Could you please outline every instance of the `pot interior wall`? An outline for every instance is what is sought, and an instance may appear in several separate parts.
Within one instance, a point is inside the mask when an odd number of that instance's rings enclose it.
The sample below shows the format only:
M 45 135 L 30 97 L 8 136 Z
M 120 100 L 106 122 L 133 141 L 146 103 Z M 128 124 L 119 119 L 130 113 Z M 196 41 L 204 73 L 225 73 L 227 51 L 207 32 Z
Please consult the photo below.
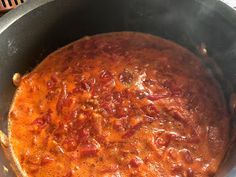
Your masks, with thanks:
M 5 25 L 0 26 L 0 96 L 1 103 L 0 106 L 1 127 L 7 134 L 7 117 L 8 111 L 15 89 L 11 81 L 12 75 L 16 72 L 24 73 L 28 72 L 48 54 L 58 48 L 82 37 L 86 35 L 117 31 L 136 31 L 154 34 L 174 41 L 188 48 L 197 54 L 197 48 L 202 43 L 206 44 L 209 55 L 217 61 L 215 62 L 219 65 L 228 81 L 235 87 L 236 81 L 236 13 L 233 17 L 231 10 L 219 3 L 212 3 L 215 1 L 208 1 L 204 3 L 200 1 L 190 0 L 150 0 L 146 1 L 140 0 L 104 0 L 100 1 L 84 0 L 60 0 L 48 2 L 50 0 L 39 0 L 48 3 L 31 11 L 14 22 L 6 29 L 1 31 Z M 226 165 L 222 169 L 218 176 L 233 175 L 233 168 L 236 167 L 236 147 Z M 23 6 L 25 7 L 20 7 L 15 11 L 4 17 L 2 20 L 6 20 L 10 16 L 15 16 L 22 13 L 26 9 L 30 10 L 32 6 L 35 2 L 30 1 Z M 0 176 L 14 177 L 9 167 L 1 152 L 0 159 L 5 166 L 9 168 L 9 173 L 3 173 L 4 169 L 0 170 Z M 226 90 L 224 82 L 221 87 Z M 228 15 L 228 19 L 224 14 Z M 226 99 L 228 96 L 226 91 Z

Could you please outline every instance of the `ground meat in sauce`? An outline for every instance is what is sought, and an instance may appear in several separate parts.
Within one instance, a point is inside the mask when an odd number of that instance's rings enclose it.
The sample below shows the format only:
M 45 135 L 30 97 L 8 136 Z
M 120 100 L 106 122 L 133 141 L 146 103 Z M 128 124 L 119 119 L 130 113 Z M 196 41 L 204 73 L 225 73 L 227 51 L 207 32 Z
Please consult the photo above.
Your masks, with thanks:
M 182 177 L 207 177 L 215 173 L 226 151 L 228 140 L 228 115 L 222 94 L 214 80 L 210 77 L 196 57 L 187 50 L 169 41 L 151 35 L 132 32 L 120 32 L 98 35 L 84 38 L 69 45 L 51 54 L 38 66 L 31 72 L 23 77 L 18 88 L 10 113 L 10 140 L 12 144 L 12 149 L 22 168 L 31 177 L 124 177 L 152 177 L 156 176 L 165 177 L 177 176 Z

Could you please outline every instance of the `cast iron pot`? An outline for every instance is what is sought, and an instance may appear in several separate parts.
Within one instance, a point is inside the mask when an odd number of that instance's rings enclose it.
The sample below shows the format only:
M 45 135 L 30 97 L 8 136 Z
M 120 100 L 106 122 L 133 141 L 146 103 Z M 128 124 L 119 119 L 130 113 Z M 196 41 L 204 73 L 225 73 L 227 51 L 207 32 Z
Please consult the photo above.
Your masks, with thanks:
M 136 31 L 154 34 L 176 42 L 186 47 L 196 54 L 199 55 L 205 65 L 211 68 L 216 78 L 219 82 L 225 94 L 227 102 L 231 108 L 232 116 L 231 124 L 233 128 L 234 121 L 233 106 L 235 96 L 231 96 L 236 87 L 236 12 L 219 1 L 211 0 L 36 0 L 32 0 L 12 11 L 0 19 L 0 122 L 0 129 L 7 135 L 8 131 L 7 126 L 8 111 L 14 94 L 15 88 L 12 83 L 12 75 L 17 72 L 23 74 L 33 69 L 43 58 L 56 49 L 65 45 L 86 35 L 117 31 Z M 216 176 L 223 177 L 236 177 L 236 143 L 233 141 L 231 150 L 225 160 Z M 3 151 L 9 149 L 3 146 L 0 152 L 0 176 L 14 177 L 15 175 L 11 167 L 16 165 L 5 158 Z M 6 140 L 2 144 L 7 144 L 7 141 L 1 133 L 1 141 Z M 206 50 L 201 53 L 202 46 L 207 49 L 207 57 Z

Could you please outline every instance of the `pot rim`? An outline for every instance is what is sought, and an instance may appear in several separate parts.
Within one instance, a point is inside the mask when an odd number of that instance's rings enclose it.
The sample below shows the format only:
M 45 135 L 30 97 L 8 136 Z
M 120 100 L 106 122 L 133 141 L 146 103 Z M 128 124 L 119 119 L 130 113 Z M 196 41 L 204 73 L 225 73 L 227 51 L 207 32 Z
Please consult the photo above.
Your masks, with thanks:
M 48 3 L 55 1 L 56 0 L 36 0 L 38 1 L 33 0 L 29 0 L 27 1 L 21 5 L 7 13 L 0 18 L 0 34 L 4 32 L 5 30 L 15 22 L 21 18 L 25 15 L 38 8 Z
M 21 18 L 25 15 L 38 8 L 44 5 L 52 2 L 56 0 L 36 0 L 38 1 L 33 0 L 29 0 L 27 1 L 15 9 L 2 16 L 0 19 L 0 34 L 2 33 L 10 26 L 15 22 Z M 221 1 L 211 0 L 192 0 L 199 3 L 207 8 L 216 12 L 220 15 L 232 25 L 236 28 L 236 10 Z

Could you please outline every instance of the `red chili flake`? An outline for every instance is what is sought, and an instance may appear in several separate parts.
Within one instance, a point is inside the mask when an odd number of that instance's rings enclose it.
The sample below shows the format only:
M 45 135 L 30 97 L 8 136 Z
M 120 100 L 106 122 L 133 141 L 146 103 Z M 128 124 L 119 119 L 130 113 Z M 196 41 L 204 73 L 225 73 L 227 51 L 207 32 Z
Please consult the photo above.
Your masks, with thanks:
M 78 145 L 76 139 L 76 137 L 72 138 L 73 137 L 69 137 L 65 139 L 63 143 L 63 145 L 64 149 L 65 149 L 70 152 L 71 151 L 77 150 L 76 149 Z
M 51 80 L 56 83 L 58 80 L 56 72 L 55 74 L 54 72 L 51 76 Z
M 87 157 L 96 155 L 100 148 L 100 144 L 95 140 L 92 141 L 92 142 L 85 144 L 80 147 L 80 153 L 81 157 Z
M 99 92 L 103 94 L 109 92 L 107 93 L 111 93 L 111 91 L 114 87 L 115 86 L 115 82 L 112 78 L 112 80 L 106 82 L 102 82 L 102 84 L 100 86 L 100 91 L 102 92 Z
M 185 119 L 184 115 L 179 112 L 175 110 L 172 111 L 173 117 L 174 118 L 177 120 L 182 121 L 180 122 L 185 121 Z
M 44 119 L 40 118 L 38 118 L 34 120 L 32 124 L 36 125 L 40 127 L 44 127 L 45 126 L 45 122 Z
M 50 123 L 51 121 L 51 114 L 52 112 L 50 108 L 44 116 L 44 119 L 46 123 Z
M 171 167 L 171 172 L 172 170 L 173 175 L 180 176 L 184 176 L 183 173 L 183 166 L 180 164 L 173 163 Z
M 90 130 L 88 129 L 84 129 L 86 128 L 82 129 L 78 132 L 78 140 L 80 143 L 84 143 L 89 141 L 88 140 L 90 136 Z
M 53 100 L 53 99 L 56 94 L 56 92 L 52 90 L 48 91 L 48 92 L 46 96 L 46 99 L 49 100 Z
M 120 92 L 117 91 L 113 92 L 112 98 L 113 96 L 113 102 L 117 104 L 120 104 L 122 101 L 122 94 Z
M 80 82 L 80 87 L 83 89 L 81 90 L 90 91 L 91 90 L 91 86 L 90 83 L 83 80 L 83 81 Z
M 126 107 L 119 105 L 116 107 L 116 115 L 118 118 L 127 117 L 129 112 L 129 109 Z
M 183 152 L 182 150 L 182 155 L 184 160 L 188 163 L 193 163 L 193 159 L 189 150 L 184 150 Z
M 122 92 L 122 97 L 128 99 L 131 95 L 131 93 L 127 90 L 129 89 L 124 89 Z
M 82 157 L 87 156 L 91 156 L 96 155 L 97 152 L 97 148 L 96 147 L 92 147 L 92 146 L 87 145 L 80 148 L 80 153 Z
M 52 89 L 55 87 L 55 83 L 53 81 L 49 80 L 47 83 L 47 88 L 51 90 Z
M 175 134 L 170 134 L 172 140 L 181 142 L 185 142 L 186 141 L 186 137 L 184 136 L 179 135 Z
M 36 119 L 32 122 L 32 125 L 36 125 L 40 128 L 43 128 L 49 124 L 50 124 L 51 120 L 51 113 L 52 113 L 50 109 L 49 109 L 47 113 L 43 115 L 43 116 Z
M 69 127 L 69 131 L 77 132 L 81 130 L 80 129 L 90 120 L 87 120 L 87 116 L 84 114 L 82 114 L 77 117 L 79 117 L 82 119 L 77 118 L 73 120 L 73 119 L 69 122 L 68 127 Z
M 103 99 L 108 102 L 113 100 L 113 97 L 111 93 L 107 93 L 103 95 L 102 98 Z
M 176 160 L 178 156 L 178 155 L 175 149 L 171 148 L 169 148 L 168 153 L 168 155 L 171 159 L 176 161 Z
M 148 105 L 147 105 L 143 107 L 142 106 L 142 110 L 146 116 L 145 117 L 146 121 L 151 123 L 152 122 L 159 118 L 160 114 L 159 116 L 159 112 L 156 108 L 155 105 L 151 104 L 150 104 Z
M 58 81 L 55 75 L 52 75 L 50 79 L 50 80 L 47 81 L 47 87 L 49 90 L 54 89 L 55 89 L 56 85 Z
M 108 102 L 103 102 L 102 104 L 101 102 L 101 106 L 100 104 L 101 108 L 102 108 L 109 114 L 113 114 L 115 111 L 113 107 L 112 103 Z
M 55 144 L 50 148 L 50 152 L 56 155 L 60 154 L 64 154 L 65 153 L 64 150 L 60 145 Z
M 62 136 L 68 132 L 68 128 L 69 129 L 67 124 L 59 123 L 59 126 L 53 131 L 54 141 L 55 139 L 58 143 L 62 138 Z
M 135 134 L 135 132 L 139 130 L 141 127 L 143 123 L 144 122 L 141 122 L 137 124 L 128 130 L 122 137 L 124 138 L 128 138 Z
M 41 165 L 45 165 L 54 161 L 55 160 L 52 156 L 44 155 L 46 156 L 42 157 L 41 161 Z
M 131 167 L 136 168 L 137 168 L 144 163 L 142 159 L 139 157 L 137 156 L 131 160 L 130 163 Z
M 156 105 L 150 104 L 145 106 L 141 109 L 143 109 L 144 113 L 146 113 L 146 115 L 154 117 L 156 116 L 158 112 L 155 106 Z
M 100 75 L 100 78 L 103 83 L 105 83 L 111 81 L 113 78 L 112 74 L 108 71 L 104 70 L 103 69 Z
M 62 89 L 60 94 L 59 97 L 56 107 L 56 109 L 59 114 L 63 112 L 62 111 L 66 98 L 67 100 L 68 95 L 67 91 L 67 87 L 65 83 L 63 83 Z
M 156 143 L 161 146 L 168 146 L 168 145 L 170 142 L 170 136 L 167 134 L 165 134 L 161 136 L 156 139 Z
M 121 74 L 120 72 L 119 79 L 122 83 L 129 84 L 131 83 L 133 79 L 133 76 L 128 70 L 124 70 Z
M 123 119 L 117 119 L 114 121 L 113 128 L 118 131 L 123 131 L 124 129 L 124 123 Z

